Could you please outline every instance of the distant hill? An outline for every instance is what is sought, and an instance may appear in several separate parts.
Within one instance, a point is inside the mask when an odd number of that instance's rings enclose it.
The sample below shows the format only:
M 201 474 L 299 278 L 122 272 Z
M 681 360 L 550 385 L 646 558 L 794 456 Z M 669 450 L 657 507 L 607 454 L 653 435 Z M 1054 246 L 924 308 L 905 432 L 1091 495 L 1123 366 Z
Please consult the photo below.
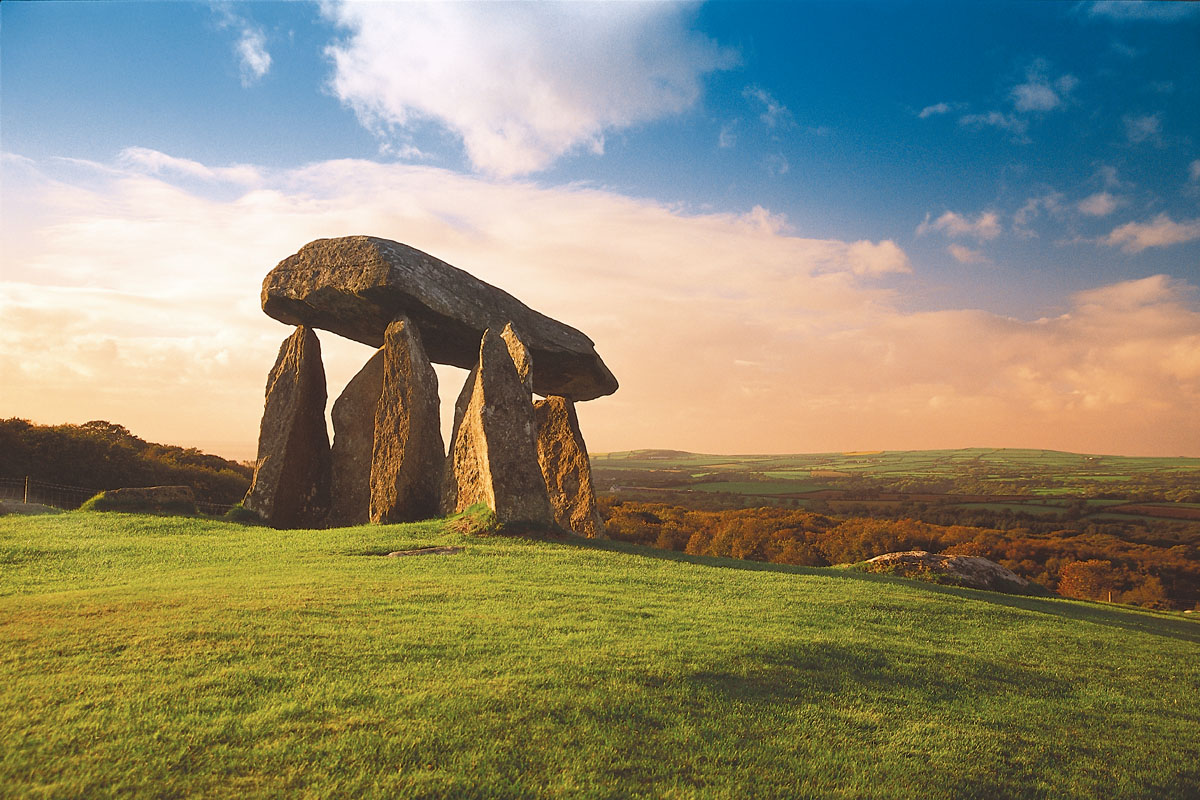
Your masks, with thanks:
M 28 477 L 35 481 L 99 490 L 154 485 L 186 485 L 192 487 L 201 503 L 232 504 L 241 500 L 248 488 L 253 471 L 251 467 L 190 448 L 146 442 L 121 425 L 103 420 L 90 421 L 80 425 L 69 424 L 50 426 L 37 425 L 23 419 L 11 418 L 0 422 L 0 478 L 21 479 Z

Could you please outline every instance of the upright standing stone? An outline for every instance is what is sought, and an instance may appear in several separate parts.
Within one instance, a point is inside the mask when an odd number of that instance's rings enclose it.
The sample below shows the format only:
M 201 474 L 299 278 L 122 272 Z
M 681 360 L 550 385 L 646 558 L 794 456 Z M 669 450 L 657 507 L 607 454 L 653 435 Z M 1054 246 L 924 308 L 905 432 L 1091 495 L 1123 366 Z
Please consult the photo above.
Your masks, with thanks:
M 589 458 L 572 401 L 560 396 L 551 396 L 534 403 L 538 458 L 557 524 L 578 534 L 589 537 L 604 537 L 604 525 L 598 510 L 591 475 Z
M 439 419 L 440 406 L 437 376 L 425 352 L 419 333 L 407 318 L 400 317 L 387 326 L 384 337 L 382 389 L 374 415 L 374 442 L 371 471 L 370 516 L 372 521 L 388 523 L 427 519 L 438 515 L 445 454 Z
M 326 388 L 319 341 L 311 328 L 301 326 L 282 343 L 277 360 L 268 377 L 264 413 L 261 423 L 255 474 L 243 504 L 274 527 L 287 528 L 322 525 L 330 502 L 330 448 L 325 420 Z
M 504 338 L 488 329 L 482 337 L 478 362 L 471 372 L 456 405 L 454 435 L 447 463 L 442 506 L 445 513 L 455 513 L 481 501 L 493 509 L 499 522 L 527 521 L 550 525 L 554 520 L 537 457 L 532 403 L 529 393 L 510 352 L 515 335 Z
M 334 432 L 332 451 L 332 493 L 329 526 L 347 526 L 365 524 L 370 520 L 371 478 L 376 412 L 383 386 L 384 358 L 383 351 L 377 351 L 347 385 L 333 406 L 331 413 Z

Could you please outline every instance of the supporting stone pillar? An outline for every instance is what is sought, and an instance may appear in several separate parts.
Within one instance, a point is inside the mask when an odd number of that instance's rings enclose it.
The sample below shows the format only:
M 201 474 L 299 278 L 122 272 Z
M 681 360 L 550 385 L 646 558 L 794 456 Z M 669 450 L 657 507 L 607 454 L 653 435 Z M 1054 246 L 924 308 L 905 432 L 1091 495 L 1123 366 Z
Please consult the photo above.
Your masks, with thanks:
M 330 448 L 325 420 L 326 386 L 319 341 L 312 329 L 301 325 L 281 346 L 277 360 L 268 377 L 254 479 L 242 504 L 277 528 L 314 527 L 324 524 L 330 501 Z
M 334 438 L 332 448 L 332 491 L 329 525 L 333 527 L 364 524 L 370 521 L 371 477 L 372 456 L 375 438 L 375 416 L 383 387 L 384 353 L 380 350 L 374 354 L 347 385 L 332 407 Z
M 553 524 L 554 517 L 538 462 L 531 395 L 516 363 L 522 361 L 527 370 L 532 360 L 510 326 L 501 336 L 488 329 L 482 337 L 478 364 L 472 369 L 456 404 L 454 433 L 446 467 L 442 503 L 443 513 L 455 513 L 481 501 L 493 509 L 499 522 L 527 521 L 547 525 Z
M 370 520 L 384 523 L 412 521 L 438 516 L 445 451 L 440 428 L 440 406 L 437 376 L 427 356 L 417 329 L 406 317 L 399 317 L 387 327 L 384 338 L 382 384 L 374 415 L 374 438 L 370 476 Z
M 598 510 L 590 468 L 590 462 L 573 403 L 561 396 L 551 396 L 534 403 L 538 458 L 557 524 L 561 527 L 586 537 L 605 538 L 604 524 Z

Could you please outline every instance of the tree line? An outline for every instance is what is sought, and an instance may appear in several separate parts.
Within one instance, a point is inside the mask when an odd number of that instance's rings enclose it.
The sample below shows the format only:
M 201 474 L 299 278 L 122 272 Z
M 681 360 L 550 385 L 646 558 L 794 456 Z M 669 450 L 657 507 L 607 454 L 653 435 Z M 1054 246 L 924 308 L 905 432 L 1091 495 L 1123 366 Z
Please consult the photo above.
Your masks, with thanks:
M 912 550 L 985 557 L 1063 596 L 1134 604 L 1152 608 L 1200 609 L 1200 546 L 1196 541 L 1168 546 L 1127 540 L 1110 530 L 1070 529 L 1036 532 L 1026 528 L 1003 530 L 963 525 L 940 525 L 909 518 L 836 517 L 803 510 L 772 507 L 696 510 L 670 504 L 627 500 L 605 495 L 600 501 L 610 538 L 690 554 L 807 566 L 823 566 L 859 562 L 885 553 Z
M 0 421 L 0 478 L 29 478 L 43 482 L 76 486 L 96 490 L 159 485 L 184 485 L 192 487 L 199 501 L 217 504 L 232 504 L 241 500 L 249 486 L 254 468 L 189 448 L 146 442 L 121 425 L 103 420 L 90 421 L 80 425 L 68 424 L 49 426 L 38 425 L 22 419 L 11 418 Z

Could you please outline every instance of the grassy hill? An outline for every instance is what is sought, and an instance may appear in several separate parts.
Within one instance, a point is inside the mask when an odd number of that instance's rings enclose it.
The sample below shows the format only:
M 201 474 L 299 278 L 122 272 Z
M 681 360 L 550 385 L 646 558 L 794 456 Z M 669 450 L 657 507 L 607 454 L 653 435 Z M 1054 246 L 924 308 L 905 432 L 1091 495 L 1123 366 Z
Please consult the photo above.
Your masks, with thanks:
M 210 520 L 74 512 L 38 518 L 0 517 L 0 797 L 671 797 L 1194 798 L 1200 777 L 1200 625 L 1183 615 L 962 590 L 843 571 L 711 559 L 615 544 L 467 536 L 441 522 L 322 531 L 277 531 Z M 462 545 L 459 554 L 388 558 L 389 551 L 432 545 Z

